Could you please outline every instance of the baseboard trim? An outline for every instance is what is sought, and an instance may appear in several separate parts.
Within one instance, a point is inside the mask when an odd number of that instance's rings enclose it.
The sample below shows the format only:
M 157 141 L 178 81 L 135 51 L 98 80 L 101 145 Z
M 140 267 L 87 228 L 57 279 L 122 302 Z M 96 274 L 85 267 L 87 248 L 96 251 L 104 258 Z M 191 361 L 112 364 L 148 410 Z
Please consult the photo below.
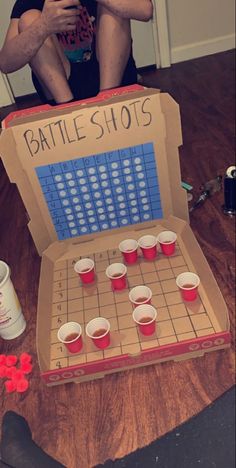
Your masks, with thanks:
M 211 39 L 204 41 L 194 43 L 172 48 L 171 51 L 171 63 L 176 63 L 185 61 L 225 51 L 230 50 L 235 48 L 235 34 L 230 34 L 232 35 L 221 36 Z

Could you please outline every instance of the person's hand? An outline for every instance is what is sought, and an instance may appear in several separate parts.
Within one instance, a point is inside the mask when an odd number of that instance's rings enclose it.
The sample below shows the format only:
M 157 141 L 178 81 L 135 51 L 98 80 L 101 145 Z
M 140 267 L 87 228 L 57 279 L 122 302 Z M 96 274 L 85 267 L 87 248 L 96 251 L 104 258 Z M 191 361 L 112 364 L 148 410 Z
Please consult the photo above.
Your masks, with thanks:
M 70 31 L 75 30 L 76 26 L 77 17 L 79 14 L 79 7 L 80 3 L 79 0 L 45 0 L 45 1 L 41 16 L 41 21 L 49 35 L 55 33 Z M 71 9 L 67 9 L 67 7 L 75 7 Z

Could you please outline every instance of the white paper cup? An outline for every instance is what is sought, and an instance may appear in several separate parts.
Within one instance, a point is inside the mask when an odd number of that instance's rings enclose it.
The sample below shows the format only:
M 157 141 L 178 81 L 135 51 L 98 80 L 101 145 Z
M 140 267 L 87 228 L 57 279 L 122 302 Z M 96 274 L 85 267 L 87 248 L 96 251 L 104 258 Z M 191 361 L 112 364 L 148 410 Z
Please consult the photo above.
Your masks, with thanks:
M 26 322 L 24 318 L 20 304 L 10 277 L 10 270 L 8 265 L 4 262 L 0 260 L 0 336 L 6 340 L 10 340 L 15 338 L 21 335 L 24 331 L 26 327 Z

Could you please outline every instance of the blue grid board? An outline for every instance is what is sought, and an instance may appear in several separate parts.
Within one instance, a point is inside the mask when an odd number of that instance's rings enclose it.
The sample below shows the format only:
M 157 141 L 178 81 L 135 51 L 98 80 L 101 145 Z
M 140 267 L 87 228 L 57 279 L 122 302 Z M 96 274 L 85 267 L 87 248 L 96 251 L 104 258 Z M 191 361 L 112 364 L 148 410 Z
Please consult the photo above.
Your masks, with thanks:
M 153 143 L 146 143 L 140 145 L 89 156 L 39 167 L 35 168 L 49 212 L 59 240 L 75 237 L 117 228 L 162 218 L 163 217 Z

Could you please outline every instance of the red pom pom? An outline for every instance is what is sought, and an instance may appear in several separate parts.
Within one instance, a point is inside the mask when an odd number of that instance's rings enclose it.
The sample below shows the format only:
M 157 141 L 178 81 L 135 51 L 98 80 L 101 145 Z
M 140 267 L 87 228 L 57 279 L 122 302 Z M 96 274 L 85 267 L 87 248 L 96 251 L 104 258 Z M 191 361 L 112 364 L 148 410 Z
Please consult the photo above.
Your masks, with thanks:
M 15 366 L 11 366 L 13 367 L 6 367 L 5 376 L 6 377 L 10 379 L 11 379 L 16 372 L 17 370 Z
M 12 380 L 17 381 L 22 380 L 20 379 L 24 378 L 24 375 L 22 370 L 21 369 L 17 369 L 14 373 L 13 371 L 12 378 L 11 376 Z
M 0 365 L 0 378 L 2 378 L 6 377 L 6 370 L 8 369 L 7 366 L 4 365 Z
M 0 354 L 0 366 L 3 365 L 7 364 L 6 363 L 6 355 L 2 354 Z
M 24 379 L 19 380 L 16 384 L 16 390 L 18 393 L 22 393 L 26 391 L 28 389 L 29 385 L 29 384 L 28 380 L 27 380 L 23 378 Z
M 31 363 L 27 362 L 21 364 L 21 369 L 24 374 L 28 374 L 32 372 L 32 367 L 33 367 Z
M 10 355 L 6 356 L 6 365 L 10 367 L 10 366 L 14 366 L 17 362 L 18 359 L 17 356 L 13 355 Z
M 20 362 L 21 364 L 26 363 L 30 363 L 32 359 L 30 355 L 31 354 L 29 354 L 26 352 L 25 352 L 21 354 L 20 357 Z
M 11 393 L 15 391 L 16 389 L 16 384 L 15 382 L 11 380 L 8 380 L 4 382 L 4 383 L 6 390 L 7 393 Z

